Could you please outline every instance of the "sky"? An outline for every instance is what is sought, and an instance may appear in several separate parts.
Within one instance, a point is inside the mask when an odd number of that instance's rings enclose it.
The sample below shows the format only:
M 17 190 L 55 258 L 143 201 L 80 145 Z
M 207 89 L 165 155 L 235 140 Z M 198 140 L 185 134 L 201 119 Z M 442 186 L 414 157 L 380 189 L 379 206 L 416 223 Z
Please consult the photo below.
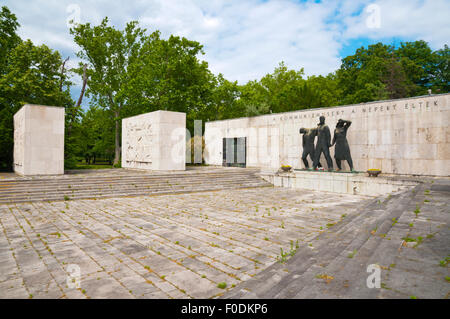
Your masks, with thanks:
M 199 58 L 208 62 L 210 70 L 215 74 L 222 73 L 226 79 L 243 84 L 250 80 L 257 80 L 274 69 L 283 60 L 289 69 L 304 69 L 305 75 L 325 75 L 338 69 L 342 58 L 353 54 L 357 48 L 379 42 L 396 45 L 406 41 L 425 40 L 434 51 L 449 44 L 450 32 L 450 0 L 386 0 L 372 1 L 360 0 L 338 1 L 248 0 L 90 0 L 2 0 L 0 5 L 5 5 L 16 15 L 21 26 L 18 32 L 22 39 L 30 39 L 37 45 L 44 43 L 51 48 L 59 51 L 63 57 L 70 57 L 69 66 L 76 66 L 80 60 L 74 55 L 80 49 L 73 41 L 69 31 L 71 20 L 81 23 L 99 24 L 106 15 L 116 28 L 123 29 L 128 21 L 136 20 L 149 33 L 159 29 L 165 39 L 172 34 L 200 42 L 204 47 L 205 54 Z M 82 80 L 77 77 L 73 77 L 72 97 L 77 100 Z

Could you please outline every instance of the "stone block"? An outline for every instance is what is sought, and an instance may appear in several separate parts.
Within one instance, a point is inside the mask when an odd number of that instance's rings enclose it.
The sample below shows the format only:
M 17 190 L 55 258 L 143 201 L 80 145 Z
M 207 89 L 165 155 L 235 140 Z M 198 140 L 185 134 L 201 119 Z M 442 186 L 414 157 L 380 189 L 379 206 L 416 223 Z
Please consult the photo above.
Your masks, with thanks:
M 185 170 L 186 154 L 186 113 L 166 111 L 157 111 L 122 119 L 122 167 L 127 168 L 132 168 L 156 170 Z
M 22 175 L 53 175 L 64 174 L 64 119 L 65 111 L 63 107 L 58 107 L 26 104 L 14 116 L 14 159 L 13 163 L 14 171 Z

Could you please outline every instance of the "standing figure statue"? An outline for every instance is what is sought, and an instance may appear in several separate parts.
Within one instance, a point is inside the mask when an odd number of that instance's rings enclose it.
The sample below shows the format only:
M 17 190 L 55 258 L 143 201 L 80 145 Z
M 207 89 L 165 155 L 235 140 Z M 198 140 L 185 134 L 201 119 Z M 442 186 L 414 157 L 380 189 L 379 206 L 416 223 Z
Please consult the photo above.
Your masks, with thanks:
M 342 170 L 341 163 L 342 160 L 346 160 L 349 165 L 351 171 L 353 171 L 353 164 L 351 156 L 350 151 L 349 145 L 346 137 L 347 131 L 351 124 L 351 121 L 339 119 L 336 125 L 332 145 L 336 144 L 335 147 L 335 153 L 334 157 L 339 170 Z
M 329 148 L 331 145 L 331 134 L 329 128 L 325 123 L 325 117 L 320 115 L 320 122 L 317 128 L 317 134 L 318 138 L 315 150 L 315 159 L 313 165 L 313 169 L 317 169 L 319 162 L 321 154 L 324 153 L 328 166 L 328 170 L 333 170 L 333 163 L 329 152 Z
M 309 155 L 312 162 L 314 162 L 315 158 L 314 142 L 315 138 L 317 135 L 317 128 L 309 128 L 311 129 L 304 128 L 300 128 L 299 133 L 303 134 L 302 141 L 303 151 L 302 156 L 302 160 L 307 170 L 309 167 L 307 156 Z M 321 166 L 320 161 L 318 165 L 320 168 Z

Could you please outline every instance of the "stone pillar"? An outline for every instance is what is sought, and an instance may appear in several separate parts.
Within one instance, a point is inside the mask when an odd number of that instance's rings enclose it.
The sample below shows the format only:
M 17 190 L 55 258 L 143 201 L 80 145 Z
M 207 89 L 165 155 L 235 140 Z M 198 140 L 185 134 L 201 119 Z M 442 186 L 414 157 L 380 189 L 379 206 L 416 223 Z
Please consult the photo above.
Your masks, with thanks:
M 64 174 L 64 123 L 65 109 L 61 107 L 34 105 L 26 104 L 14 116 L 14 155 L 13 166 L 16 173 L 23 175 L 49 175 Z
M 122 158 L 121 163 L 123 168 L 134 168 L 156 170 L 185 170 L 186 146 L 186 114 L 181 112 L 161 111 L 156 111 L 122 119 Z

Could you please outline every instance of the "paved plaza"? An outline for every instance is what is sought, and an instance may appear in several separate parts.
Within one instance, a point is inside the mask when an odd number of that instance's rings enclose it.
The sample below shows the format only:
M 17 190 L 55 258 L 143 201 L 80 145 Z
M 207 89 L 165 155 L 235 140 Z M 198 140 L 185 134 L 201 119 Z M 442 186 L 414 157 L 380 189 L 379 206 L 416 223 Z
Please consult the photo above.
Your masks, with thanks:
M 361 207 L 372 201 L 368 197 L 310 191 L 268 187 L 260 187 L 166 195 L 59 201 L 42 201 L 0 205 L 0 298 L 217 298 L 279 261 L 283 261 L 298 248 L 314 249 L 313 241 L 320 234 L 349 217 L 358 214 Z

